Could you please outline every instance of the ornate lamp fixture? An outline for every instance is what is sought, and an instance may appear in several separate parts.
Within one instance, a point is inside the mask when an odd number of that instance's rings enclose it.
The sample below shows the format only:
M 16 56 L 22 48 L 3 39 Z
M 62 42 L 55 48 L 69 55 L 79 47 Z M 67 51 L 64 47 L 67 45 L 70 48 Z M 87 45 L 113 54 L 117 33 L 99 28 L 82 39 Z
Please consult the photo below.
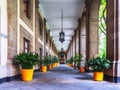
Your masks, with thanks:
M 65 49 L 61 48 L 61 52 L 62 51 Z
M 61 32 L 59 34 L 59 39 L 62 44 L 65 40 L 65 33 L 63 31 L 63 10 L 61 10 Z

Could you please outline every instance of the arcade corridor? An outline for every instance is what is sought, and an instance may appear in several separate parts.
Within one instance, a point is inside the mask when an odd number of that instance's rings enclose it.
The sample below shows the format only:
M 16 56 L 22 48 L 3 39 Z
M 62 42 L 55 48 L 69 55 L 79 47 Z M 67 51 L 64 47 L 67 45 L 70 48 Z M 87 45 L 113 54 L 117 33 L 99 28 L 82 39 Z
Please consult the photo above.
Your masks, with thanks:
M 29 82 L 24 82 L 20 80 L 16 81 L 9 82 L 1 84 L 0 85 L 0 90 L 120 90 L 120 84 L 116 84 L 109 82 L 106 81 L 98 82 L 92 80 L 93 77 L 91 73 L 78 73 L 78 70 L 73 69 L 63 64 L 51 70 L 46 73 L 38 72 L 35 73 L 33 81 Z
M 120 0 L 0 0 L 0 90 L 120 90 Z M 100 76 L 97 81 L 95 81 L 96 77 Z M 95 73 L 101 73 L 97 76 Z M 25 82 L 29 80 L 31 82 Z M 34 75 L 33 80 L 31 79 Z M 101 77 L 104 76 L 104 79 Z

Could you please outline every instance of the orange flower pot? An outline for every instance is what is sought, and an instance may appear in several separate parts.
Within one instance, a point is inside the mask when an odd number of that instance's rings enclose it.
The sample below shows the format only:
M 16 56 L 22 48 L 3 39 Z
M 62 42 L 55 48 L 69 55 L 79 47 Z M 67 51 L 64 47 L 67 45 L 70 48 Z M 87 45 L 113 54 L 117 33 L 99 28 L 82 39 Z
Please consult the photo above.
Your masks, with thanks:
M 47 65 L 49 66 L 46 68 L 51 69 L 52 68 L 51 65 Z
M 103 72 L 94 72 L 94 80 L 97 81 L 103 81 Z
M 79 72 L 84 72 L 84 70 L 85 72 L 84 67 L 80 67 Z
M 71 64 L 67 65 L 70 67 L 71 67 Z
M 54 68 L 54 64 L 50 65 L 53 67 L 51 68 Z
M 47 70 L 47 66 L 42 66 L 42 72 L 46 72 Z
M 50 63 L 49 68 L 50 69 L 52 69 L 52 65 Z
M 24 81 L 31 81 L 33 77 L 33 69 L 22 69 L 21 72 L 23 82 Z

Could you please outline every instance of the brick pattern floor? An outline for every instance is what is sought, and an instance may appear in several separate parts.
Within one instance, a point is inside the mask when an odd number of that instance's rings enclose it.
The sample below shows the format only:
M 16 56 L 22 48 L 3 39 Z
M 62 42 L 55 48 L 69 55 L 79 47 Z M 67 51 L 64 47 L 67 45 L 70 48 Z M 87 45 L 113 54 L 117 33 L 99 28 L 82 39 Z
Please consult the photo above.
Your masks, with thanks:
M 117 84 L 105 81 L 100 82 L 94 81 L 91 79 L 93 78 L 92 73 L 79 73 L 78 70 L 75 70 L 65 65 L 59 65 L 59 66 L 47 72 L 48 73 L 37 72 L 34 74 L 34 78 L 33 81 L 29 82 L 18 81 L 6 82 L 7 83 L 0 84 L 0 90 L 120 90 L 120 84 Z

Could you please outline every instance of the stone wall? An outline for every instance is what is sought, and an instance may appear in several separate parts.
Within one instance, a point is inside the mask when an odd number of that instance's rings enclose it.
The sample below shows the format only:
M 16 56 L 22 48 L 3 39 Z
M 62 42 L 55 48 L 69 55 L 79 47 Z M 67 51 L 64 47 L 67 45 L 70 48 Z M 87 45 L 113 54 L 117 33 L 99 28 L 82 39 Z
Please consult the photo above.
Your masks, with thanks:
M 13 64 L 13 59 L 14 57 L 17 53 L 17 1 L 13 0 L 7 0 L 7 3 L 9 3 L 8 6 L 8 55 L 7 68 L 8 76 L 12 76 L 18 74 L 18 73 L 14 65 Z

